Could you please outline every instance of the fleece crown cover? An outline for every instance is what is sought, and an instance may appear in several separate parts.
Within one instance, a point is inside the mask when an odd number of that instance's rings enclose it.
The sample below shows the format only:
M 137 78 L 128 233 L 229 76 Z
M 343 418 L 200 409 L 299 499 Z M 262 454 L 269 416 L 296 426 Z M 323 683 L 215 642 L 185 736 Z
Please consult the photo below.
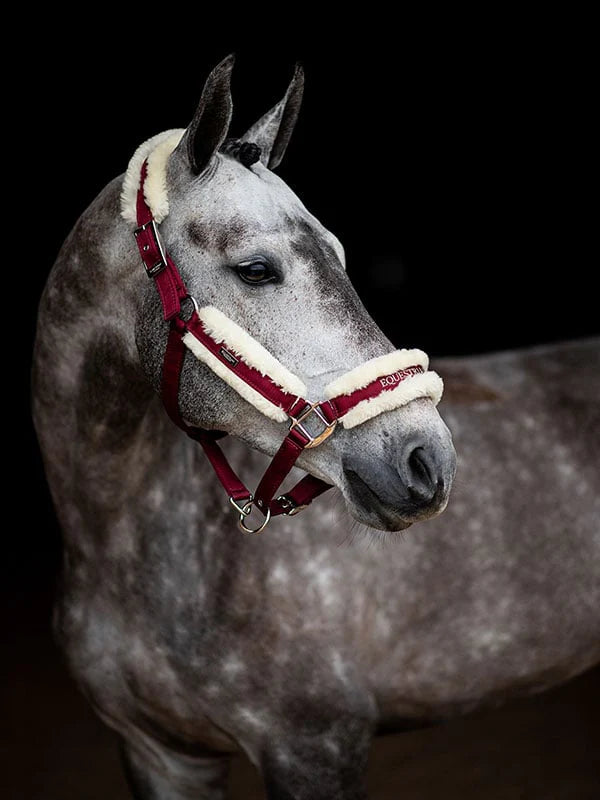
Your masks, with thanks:
M 140 145 L 135 152 L 130 161 L 125 174 L 121 195 L 121 215 L 129 222 L 137 225 L 136 203 L 142 165 L 147 159 L 147 174 L 144 186 L 144 196 L 157 224 L 162 222 L 169 213 L 169 205 L 166 176 L 168 158 L 179 143 L 184 133 L 184 129 L 172 129 L 155 135 Z

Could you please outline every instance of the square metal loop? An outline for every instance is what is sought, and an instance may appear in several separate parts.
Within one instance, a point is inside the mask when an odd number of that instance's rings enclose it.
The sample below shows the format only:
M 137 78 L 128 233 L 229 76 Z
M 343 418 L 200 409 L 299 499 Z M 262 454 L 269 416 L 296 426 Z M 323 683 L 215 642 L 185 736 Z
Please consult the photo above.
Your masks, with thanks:
M 320 401 L 307 405 L 301 414 L 297 417 L 290 416 L 290 425 L 289 430 L 298 429 L 308 441 L 304 449 L 309 449 L 318 446 L 328 438 L 333 432 L 337 424 L 337 419 L 330 422 L 327 420 L 320 408 Z M 321 423 L 325 426 L 323 431 L 314 437 L 302 423 L 314 413 Z

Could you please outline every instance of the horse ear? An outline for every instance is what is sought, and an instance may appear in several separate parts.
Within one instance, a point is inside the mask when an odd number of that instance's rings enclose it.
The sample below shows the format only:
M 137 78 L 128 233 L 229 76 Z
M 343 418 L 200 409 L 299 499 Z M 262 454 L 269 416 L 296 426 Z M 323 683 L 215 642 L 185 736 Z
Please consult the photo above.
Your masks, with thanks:
M 213 156 L 226 138 L 231 120 L 233 107 L 231 95 L 231 75 L 235 58 L 232 53 L 223 60 L 212 70 L 205 83 L 200 101 L 194 116 L 184 135 L 179 147 L 185 152 L 192 170 L 196 174 L 200 174 L 207 167 Z
M 302 99 L 304 84 L 304 73 L 301 66 L 297 63 L 292 79 L 286 92 L 281 101 L 255 123 L 240 139 L 244 142 L 253 142 L 261 148 L 261 162 L 270 169 L 275 169 L 280 163 L 284 155 L 296 123 L 298 116 Z

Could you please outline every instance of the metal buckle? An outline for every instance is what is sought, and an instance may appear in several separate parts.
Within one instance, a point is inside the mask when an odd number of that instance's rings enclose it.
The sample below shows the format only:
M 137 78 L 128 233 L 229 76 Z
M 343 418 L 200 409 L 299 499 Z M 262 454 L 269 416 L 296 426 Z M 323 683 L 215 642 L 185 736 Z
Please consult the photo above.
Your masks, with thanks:
M 147 265 L 142 255 L 142 260 L 147 274 L 149 278 L 154 278 L 167 268 L 167 261 L 166 254 L 155 220 L 151 219 L 150 221 L 140 226 L 133 231 L 136 238 L 145 231 L 150 228 L 158 250 L 160 255 L 160 259 L 150 266 Z M 146 244 L 141 247 L 143 251 L 148 250 L 150 245 Z
M 286 511 L 283 512 L 285 516 L 294 516 L 296 515 L 308 507 L 308 504 L 300 505 L 295 505 L 292 499 L 286 495 L 280 495 L 277 500 Z
M 247 527 L 244 523 L 246 518 L 251 514 L 254 501 L 253 495 L 250 495 L 244 506 L 240 507 L 233 497 L 229 497 L 229 502 L 239 513 L 238 526 L 243 533 L 248 534 L 259 534 L 265 529 L 269 522 L 271 517 L 270 509 L 267 508 L 265 519 L 258 528 L 254 529 Z
M 319 407 L 321 402 L 316 402 L 309 405 L 307 409 L 297 418 L 290 416 L 291 421 L 289 429 L 290 431 L 297 427 L 305 437 L 309 440 L 304 449 L 309 449 L 318 446 L 328 438 L 333 432 L 337 424 L 337 419 L 330 423 L 325 417 Z M 325 429 L 318 435 L 314 437 L 310 434 L 302 424 L 313 412 L 325 426 Z

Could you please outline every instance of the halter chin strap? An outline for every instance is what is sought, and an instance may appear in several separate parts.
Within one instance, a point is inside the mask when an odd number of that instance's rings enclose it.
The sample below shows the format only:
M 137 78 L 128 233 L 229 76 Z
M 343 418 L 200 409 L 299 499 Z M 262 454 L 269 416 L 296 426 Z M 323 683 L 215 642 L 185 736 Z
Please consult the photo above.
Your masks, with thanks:
M 285 494 L 276 494 L 303 450 L 318 446 L 332 434 L 338 423 L 348 428 L 419 397 L 430 397 L 437 403 L 441 396 L 443 386 L 438 374 L 428 371 L 428 358 L 421 350 L 400 350 L 369 361 L 333 381 L 325 388 L 326 400 L 312 403 L 305 398 L 306 388 L 302 382 L 244 330 L 213 306 L 200 307 L 188 293 L 177 267 L 163 247 L 155 220 L 143 194 L 149 164 L 147 160 L 142 165 L 136 205 L 137 227 L 134 234 L 147 275 L 153 280 L 161 300 L 164 318 L 170 325 L 162 372 L 161 395 L 166 411 L 174 423 L 201 445 L 239 517 L 239 527 L 246 533 L 260 533 L 272 517 L 283 514 L 292 516 L 308 506 L 314 498 L 330 489 L 331 485 L 308 474 Z M 290 421 L 289 430 L 253 494 L 248 490 L 231 467 L 217 442 L 226 433 L 189 426 L 180 414 L 178 398 L 182 367 L 187 349 L 264 415 L 279 422 Z M 265 517 L 258 528 L 249 528 L 246 523 L 255 505 Z M 193 308 L 188 319 L 183 319 L 182 306 L 188 300 Z

